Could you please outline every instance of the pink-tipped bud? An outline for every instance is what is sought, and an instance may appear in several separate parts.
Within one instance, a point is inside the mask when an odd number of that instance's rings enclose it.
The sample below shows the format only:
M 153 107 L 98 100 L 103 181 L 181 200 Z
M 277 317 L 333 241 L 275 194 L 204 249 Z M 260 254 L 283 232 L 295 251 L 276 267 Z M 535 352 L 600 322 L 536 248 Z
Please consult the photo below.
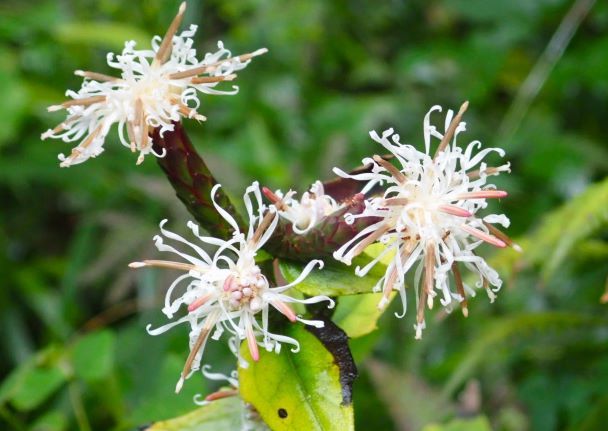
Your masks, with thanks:
M 237 395 L 238 391 L 234 390 L 221 390 L 210 394 L 205 397 L 205 401 L 213 401 Z
M 263 188 L 262 186 L 262 192 L 269 200 L 269 201 L 273 203 L 273 204 L 278 202 L 281 201 L 281 197 L 280 199 L 273 191 L 268 188 L 264 186 Z
M 229 275 L 225 280 L 223 286 L 223 290 L 227 292 L 228 291 L 230 290 L 234 283 L 234 275 Z
M 259 352 L 258 347 L 255 336 L 253 330 L 251 326 L 248 326 L 246 330 L 246 335 L 248 346 L 252 359 L 257 362 L 259 359 Z
M 465 224 L 460 226 L 463 230 L 476 237 L 480 239 L 497 247 L 502 248 L 506 247 L 506 243 L 503 241 L 491 235 Z
M 445 213 L 460 217 L 470 217 L 474 214 L 464 209 L 454 205 L 441 205 L 440 207 L 439 205 L 439 210 Z
M 284 302 L 279 300 L 274 300 L 276 301 L 272 301 L 272 305 L 280 312 L 292 322 L 296 322 L 297 319 L 295 313 L 291 308 L 289 305 Z
M 203 305 L 210 299 L 211 295 L 207 294 L 202 296 L 194 301 L 189 305 L 188 306 L 188 312 L 192 312 L 194 311 Z
M 508 193 L 506 191 L 498 190 L 482 190 L 484 191 L 471 192 L 460 194 L 455 198 L 459 200 L 468 199 L 480 199 L 501 198 L 508 197 Z

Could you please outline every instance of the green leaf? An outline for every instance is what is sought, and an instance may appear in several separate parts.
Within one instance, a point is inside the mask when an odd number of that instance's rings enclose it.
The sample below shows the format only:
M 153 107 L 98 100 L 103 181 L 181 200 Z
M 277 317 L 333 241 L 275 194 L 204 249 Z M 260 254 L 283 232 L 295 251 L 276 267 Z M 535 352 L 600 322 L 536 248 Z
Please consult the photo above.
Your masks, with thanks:
M 65 383 L 66 377 L 62 371 L 58 368 L 44 368 L 32 367 L 24 370 L 18 377 L 15 382 L 12 392 L 11 401 L 15 408 L 25 411 L 34 409 L 41 404 Z
M 247 419 L 249 413 L 244 411 L 245 407 L 242 401 L 238 396 L 218 400 L 204 406 L 192 412 L 180 417 L 164 421 L 158 422 L 143 430 L 148 431 L 230 431 L 243 429 L 247 429 L 253 431 L 264 431 L 268 429 L 264 423 L 258 420 L 252 419 Z M 246 424 L 242 423 L 245 419 Z
M 326 263 L 325 267 L 321 270 L 312 272 L 300 283 L 293 287 L 306 294 L 312 296 L 320 295 L 335 296 L 349 295 L 365 293 L 370 293 L 377 282 L 384 274 L 386 270 L 385 265 L 379 262 L 372 268 L 366 276 L 360 277 L 355 274 L 355 268 L 358 266 L 364 266 L 371 259 L 365 256 L 353 259 L 353 264 L 349 266 L 336 262 Z M 304 266 L 303 264 L 290 261 L 283 260 L 279 262 L 280 270 L 284 278 L 289 282 L 294 281 L 300 274 Z
M 332 319 L 340 328 L 344 330 L 349 337 L 354 338 L 363 336 L 377 329 L 377 322 L 384 310 L 379 310 L 378 305 L 383 294 L 381 293 L 374 293 L 372 294 L 366 294 L 346 296 L 340 298 Z M 391 293 L 391 301 L 394 297 L 396 292 Z
M 287 330 L 285 335 L 295 338 L 300 344 L 301 349 L 297 354 L 284 347 L 279 354 L 262 350 L 259 361 L 253 362 L 245 342 L 241 348 L 241 355 L 248 363 L 248 368 L 239 368 L 240 389 L 243 399 L 255 407 L 264 421 L 275 431 L 288 430 L 335 430 L 346 431 L 354 429 L 353 409 L 349 399 L 344 403 L 340 371 L 335 358 L 315 336 L 302 327 L 293 325 Z
M 96 381 L 108 376 L 113 368 L 114 361 L 115 341 L 115 337 L 113 333 L 104 329 L 103 331 L 95 332 L 86 335 L 77 341 L 73 348 L 72 355 L 72 359 L 76 376 L 86 381 Z
M 455 419 L 445 424 L 432 424 L 423 428 L 423 431 L 493 431 L 487 418 L 483 416 L 480 416 L 472 419 Z
M 590 236 L 600 229 L 608 226 L 608 178 L 602 182 L 591 186 L 583 193 L 546 218 L 541 228 L 535 235 L 536 241 L 531 243 L 530 248 L 534 243 L 534 247 L 531 251 L 543 264 L 543 275 L 546 279 L 552 275 L 575 245 L 581 240 Z

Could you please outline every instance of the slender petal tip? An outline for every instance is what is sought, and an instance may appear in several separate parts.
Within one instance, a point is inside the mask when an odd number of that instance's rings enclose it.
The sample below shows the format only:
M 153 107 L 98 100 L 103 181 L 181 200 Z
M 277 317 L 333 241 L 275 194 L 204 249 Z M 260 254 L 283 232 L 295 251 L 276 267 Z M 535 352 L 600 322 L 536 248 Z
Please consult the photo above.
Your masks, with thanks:
M 253 57 L 261 55 L 268 53 L 268 49 L 264 47 L 265 48 L 261 48 L 251 53 L 252 58 Z
M 184 379 L 182 375 L 178 381 L 176 385 L 175 392 L 176 394 L 180 392 L 183 386 L 184 382 Z

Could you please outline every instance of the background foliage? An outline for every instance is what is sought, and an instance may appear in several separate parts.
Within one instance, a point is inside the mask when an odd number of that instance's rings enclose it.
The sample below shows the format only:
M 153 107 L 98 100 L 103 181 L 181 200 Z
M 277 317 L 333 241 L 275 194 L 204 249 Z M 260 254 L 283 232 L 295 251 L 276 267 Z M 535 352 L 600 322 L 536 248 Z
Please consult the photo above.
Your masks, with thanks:
M 608 375 L 608 319 L 601 301 L 608 273 L 608 147 L 606 143 L 608 110 L 608 3 L 597 1 L 530 105 L 512 105 L 517 92 L 573 2 L 562 0 L 330 1 L 325 0 L 190 1 L 186 22 L 200 24 L 196 48 L 210 52 L 219 38 L 238 54 L 266 45 L 271 50 L 239 75 L 240 95 L 233 97 L 207 97 L 201 110 L 210 120 L 202 125 L 187 123 L 192 139 L 227 189 L 237 196 L 254 177 L 266 186 L 303 189 L 317 177 L 328 178 L 332 166 L 353 167 L 374 150 L 367 131 L 395 126 L 405 142 L 421 145 L 422 117 L 433 103 L 454 108 L 469 99 L 468 138 L 506 148 L 514 173 L 498 181 L 511 195 L 499 204 L 512 219 L 511 234 L 520 239 L 526 253 L 501 252 L 490 257 L 507 283 L 493 306 L 481 295 L 470 303 L 471 317 L 435 312 L 421 342 L 413 340 L 413 314 L 400 321 L 387 312 L 377 324 L 381 328 L 351 343 L 361 374 L 355 385 L 355 420 L 358 429 L 441 430 L 480 429 L 517 430 L 596 430 L 606 423 Z M 103 156 L 71 169 L 58 169 L 57 153 L 70 151 L 64 142 L 41 142 L 38 135 L 61 119 L 44 108 L 63 99 L 63 90 L 81 85 L 71 71 L 83 68 L 107 73 L 105 51 L 119 51 L 127 38 L 147 45 L 150 35 L 162 34 L 177 9 L 178 1 L 3 1 L 0 5 L 0 202 L 0 270 L 3 278 L 0 293 L 0 428 L 20 430 L 126 429 L 191 411 L 193 394 L 210 392 L 214 385 L 192 378 L 178 397 L 172 391 L 186 355 L 186 328 L 157 338 L 146 335 L 144 325 L 161 321 L 158 303 L 171 274 L 150 271 L 130 272 L 125 265 L 133 260 L 154 255 L 151 239 L 161 218 L 169 218 L 172 229 L 183 228 L 188 217 L 151 158 L 135 170 L 135 158 L 109 137 Z M 215 345 L 206 352 L 208 361 L 231 368 L 230 355 Z

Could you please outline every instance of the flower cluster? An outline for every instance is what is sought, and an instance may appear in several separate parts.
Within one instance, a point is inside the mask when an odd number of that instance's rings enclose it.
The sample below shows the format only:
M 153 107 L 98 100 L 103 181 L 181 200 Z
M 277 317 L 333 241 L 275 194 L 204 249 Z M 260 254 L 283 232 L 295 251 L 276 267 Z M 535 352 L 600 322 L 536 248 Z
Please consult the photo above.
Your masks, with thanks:
M 334 253 L 335 258 L 347 264 L 370 244 L 377 242 L 386 245 L 381 254 L 364 267 L 356 267 L 356 274 L 363 277 L 383 257 L 391 257 L 385 276 L 380 279 L 373 290 L 384 292 L 379 308 L 383 308 L 388 302 L 392 290 L 398 290 L 403 304 L 403 317 L 407 307 L 405 276 L 410 269 L 414 270 L 413 284 L 416 295 L 416 338 L 420 338 L 425 325 L 424 309 L 433 307 L 435 297 L 439 295 L 441 304 L 450 310 L 454 303 L 461 303 L 464 315 L 468 314 L 466 295 L 474 295 L 474 290 L 461 278 L 460 265 L 478 275 L 476 286 L 485 288 L 492 301 L 501 284 L 499 276 L 475 251 L 484 241 L 500 248 L 513 243 L 493 225 L 498 224 L 508 228 L 509 222 L 507 216 L 493 214 L 481 216 L 477 213 L 487 206 L 487 199 L 507 197 L 507 193 L 487 183 L 488 177 L 509 170 L 509 164 L 490 168 L 483 160 L 492 151 L 504 157 L 504 152 L 497 148 L 487 148 L 475 153 L 481 146 L 480 141 L 473 141 L 463 149 L 457 146 L 457 137 L 467 126 L 461 119 L 467 106 L 466 102 L 455 117 L 452 111 L 448 111 L 443 134 L 430 122 L 431 113 L 442 110 L 439 106 L 433 106 L 424 119 L 424 152 L 400 142 L 399 135 L 389 128 L 380 136 L 375 132 L 370 133 L 372 138 L 390 152 L 400 168 L 379 156 L 364 159 L 362 163 L 373 165 L 370 173 L 348 174 L 339 169 L 333 169 L 340 176 L 366 182 L 367 190 L 373 185 L 384 185 L 384 194 L 367 199 L 365 210 L 359 214 L 346 214 L 346 222 L 353 223 L 356 218 L 374 217 L 377 221 L 364 229 Z M 431 144 L 433 137 L 440 141 L 435 154 L 431 156 Z
M 190 325 L 190 353 L 175 391 L 180 390 L 184 380 L 199 368 L 204 348 L 208 338 L 218 339 L 226 330 L 239 340 L 246 340 L 253 361 L 259 360 L 258 344 L 269 351 L 280 352 L 281 343 L 291 344 L 294 352 L 299 350 L 298 340 L 270 332 L 268 321 L 271 306 L 290 320 L 319 327 L 323 326 L 322 321 L 306 320 L 297 315 L 289 303 L 309 304 L 328 301 L 331 308 L 335 303 L 327 296 L 317 296 L 305 299 L 300 299 L 290 296 L 287 291 L 293 286 L 301 282 L 316 266 L 323 268 L 323 262 L 319 260 L 310 261 L 296 280 L 283 286 L 271 287 L 270 282 L 256 262 L 256 254 L 273 233 L 279 219 L 275 206 L 266 207 L 263 203 L 259 186 L 255 182 L 245 191 L 244 202 L 250 223 L 246 232 L 242 231 L 233 217 L 215 202 L 214 196 L 220 186 L 216 185 L 212 190 L 211 199 L 217 211 L 233 229 L 233 237 L 226 240 L 201 235 L 198 226 L 190 221 L 188 225 L 199 245 L 163 228 L 166 220 L 159 225 L 163 236 L 155 236 L 155 244 L 159 251 L 168 251 L 178 255 L 187 262 L 152 260 L 131 263 L 131 268 L 150 267 L 172 268 L 185 271 L 167 290 L 163 312 L 170 320 L 183 307 L 187 308 L 187 314 L 175 321 L 155 329 L 147 328 L 150 335 L 158 335 L 179 324 L 186 323 Z M 165 242 L 163 237 L 189 248 L 189 253 L 181 251 Z M 215 247 L 215 253 L 209 254 L 203 247 Z
M 323 184 L 319 181 L 315 181 L 308 191 L 304 192 L 299 201 L 294 197 L 297 192 L 290 190 L 284 194 L 279 190 L 273 192 L 267 188 L 263 188 L 263 192 L 268 199 L 276 205 L 280 217 L 285 219 L 292 223 L 292 231 L 300 235 L 304 234 L 310 230 L 326 217 L 342 207 L 335 199 L 325 193 Z
M 335 302 L 327 296 L 291 296 L 290 289 L 305 279 L 315 267 L 323 268 L 323 261 L 315 259 L 306 264 L 297 278 L 288 284 L 277 271 L 270 277 L 256 258 L 263 247 L 280 257 L 333 255 L 336 259 L 350 266 L 353 259 L 377 242 L 385 247 L 364 267 L 357 266 L 355 273 L 363 278 L 380 261 L 388 262 L 386 273 L 369 289 L 383 292 L 378 308 L 385 308 L 395 290 L 399 292 L 403 307 L 401 318 L 407 311 L 406 276 L 411 271 L 416 310 L 415 337 L 421 338 L 427 308 L 432 308 L 436 300 L 450 312 L 458 304 L 468 316 L 467 296 L 475 296 L 475 287 L 485 289 L 492 302 L 502 283 L 499 276 L 476 251 L 482 243 L 519 249 L 495 224 L 507 228 L 510 220 L 503 214 L 481 215 L 489 200 L 508 196 L 488 182 L 490 177 L 510 171 L 509 163 L 490 168 L 484 160 L 491 152 L 503 157 L 505 152 L 497 148 L 482 149 L 479 140 L 459 148 L 457 138 L 467 128 L 462 118 L 469 103 L 463 104 L 458 114 L 448 110 L 442 130 L 430 123 L 432 114 L 443 109 L 434 105 L 423 119 L 424 151 L 400 142 L 400 137 L 391 128 L 381 133 L 370 132 L 371 138 L 391 154 L 362 159 L 365 167 L 349 174 L 335 167 L 334 172 L 342 178 L 326 185 L 332 196 L 325 193 L 324 184 L 317 180 L 298 200 L 294 191 L 260 189 L 257 181 L 247 188 L 243 198 L 248 220 L 246 228 L 240 225 L 229 207 L 222 208 L 215 198 L 220 187 L 193 150 L 175 151 L 168 143 L 153 145 L 153 139 L 173 131 L 174 141 L 187 141 L 175 125 L 182 117 L 206 120 L 197 110 L 200 106 L 199 94 L 236 94 L 238 86 L 226 91 L 215 88 L 223 81 L 230 81 L 257 56 L 266 52 L 266 48 L 235 57 L 218 42 L 218 50 L 199 59 L 192 41 L 197 28 L 193 25 L 178 34 L 186 6 L 183 2 L 164 37 L 154 36 L 149 50 L 137 50 L 133 41 L 126 43 L 121 55 L 108 54 L 107 64 L 119 73 L 117 77 L 86 71 L 75 71 L 85 79 L 79 92 L 67 91 L 70 100 L 48 108 L 50 112 L 65 109 L 69 115 L 60 125 L 42 134 L 42 139 L 57 138 L 67 142 L 80 141 L 68 156 L 60 155 L 61 167 L 76 165 L 100 154 L 109 130 L 116 123 L 121 144 L 139 153 L 138 165 L 149 152 L 161 158 L 167 148 L 171 156 L 164 160 L 180 167 L 175 170 L 193 180 L 176 188 L 185 205 L 195 202 L 206 208 L 196 216 L 205 221 L 220 219 L 232 234 L 227 240 L 204 235 L 193 221 L 187 225 L 195 239 L 191 241 L 164 228 L 166 219 L 160 223 L 161 234 L 154 237 L 157 250 L 178 255 L 181 261 L 147 260 L 130 263 L 131 268 L 153 267 L 173 269 L 184 272 L 167 289 L 162 311 L 171 322 L 147 331 L 156 336 L 176 326 L 188 324 L 190 350 L 175 391 L 200 367 L 204 349 L 209 338 L 217 340 L 228 331 L 228 344 L 242 366 L 247 365 L 238 352 L 242 341 L 247 345 L 252 361 L 260 360 L 259 347 L 279 353 L 284 342 L 296 353 L 300 346 L 296 339 L 271 331 L 268 317 L 274 309 L 290 321 L 323 328 L 323 321 L 305 319 L 296 313 L 292 305 L 326 302 L 331 309 Z M 208 365 L 202 365 L 202 375 L 213 380 L 226 380 L 232 388 L 209 395 L 202 403 L 238 393 L 238 374 L 211 373 Z M 273 252 L 273 243 L 266 244 L 273 235 L 282 239 L 293 254 Z M 464 266 L 477 278 L 473 286 L 466 282 L 460 273 Z M 434 152 L 430 151 L 434 141 L 439 141 Z M 263 204 L 262 193 L 271 203 Z M 304 254 L 302 244 L 309 247 Z
M 221 82 L 234 80 L 237 72 L 249 65 L 250 59 L 268 51 L 263 48 L 251 53 L 233 57 L 220 41 L 217 52 L 205 54 L 203 59 L 199 60 L 193 47 L 193 38 L 197 29 L 197 25 L 191 25 L 188 29 L 177 35 L 187 4 L 183 3 L 164 37 L 154 36 L 149 50 L 136 50 L 134 41 L 127 41 L 121 55 L 108 54 L 106 63 L 121 76 L 117 77 L 89 71 L 75 71 L 85 79 L 79 92 L 68 90 L 66 95 L 72 99 L 49 107 L 48 111 L 67 110 L 68 117 L 56 127 L 43 133 L 41 139 L 56 138 L 68 142 L 81 141 L 68 155 L 60 154 L 60 166 L 65 167 L 81 163 L 100 154 L 103 150 L 104 141 L 112 126 L 117 123 L 120 142 L 132 151 L 139 153 L 138 164 L 150 153 L 161 156 L 154 151 L 150 135 L 152 130 L 158 128 L 161 135 L 167 131 L 173 130 L 173 123 L 184 117 L 205 120 L 204 116 L 196 112 L 200 105 L 198 93 L 221 95 L 235 94 L 239 88 L 235 86 L 229 91 L 214 88 Z

